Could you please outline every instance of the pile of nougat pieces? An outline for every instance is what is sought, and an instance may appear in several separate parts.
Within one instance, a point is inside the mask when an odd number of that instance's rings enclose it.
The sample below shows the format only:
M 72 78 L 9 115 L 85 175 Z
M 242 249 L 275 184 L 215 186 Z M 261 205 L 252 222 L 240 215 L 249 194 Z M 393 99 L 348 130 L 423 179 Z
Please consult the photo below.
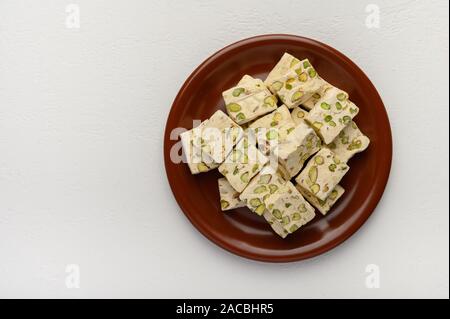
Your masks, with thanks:
M 359 111 L 358 106 L 351 102 L 347 93 L 322 79 L 308 59 L 300 60 L 286 52 L 264 81 L 246 75 L 233 87 L 223 92 L 226 114 L 219 110 L 196 127 L 180 135 L 184 153 L 192 175 L 217 169 L 224 177 L 217 179 L 221 210 L 226 211 L 246 206 L 250 211 L 263 217 L 277 234 L 284 238 L 315 218 L 315 209 L 325 216 L 346 191 L 339 183 L 349 170 L 348 161 L 353 155 L 366 149 L 371 141 L 360 130 L 354 120 Z

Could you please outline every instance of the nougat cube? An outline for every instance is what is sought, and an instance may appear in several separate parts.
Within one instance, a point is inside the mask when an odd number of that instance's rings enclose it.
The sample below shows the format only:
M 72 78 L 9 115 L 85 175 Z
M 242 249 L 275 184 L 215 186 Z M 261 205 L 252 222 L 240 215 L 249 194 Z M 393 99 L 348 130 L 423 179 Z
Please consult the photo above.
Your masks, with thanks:
M 348 100 L 348 94 L 340 89 L 334 87 L 325 92 L 324 96 L 318 100 L 305 119 L 316 131 L 325 143 L 328 144 L 332 142 L 338 135 L 352 120 L 358 113 L 359 109 L 355 104 Z
M 338 156 L 341 161 L 347 162 L 354 155 L 363 151 L 369 146 L 370 142 L 369 138 L 362 133 L 354 121 L 351 121 L 338 135 L 327 147 L 331 150 Z
M 198 134 L 194 132 L 200 131 L 208 123 L 208 119 L 197 126 L 197 127 L 185 132 L 181 133 L 180 137 L 182 145 L 183 153 L 186 159 L 189 168 L 192 174 L 197 174 L 207 172 L 218 167 L 219 165 L 210 160 L 209 157 L 203 156 L 201 149 L 195 146 L 193 142 L 193 136 Z
M 305 102 L 325 84 L 324 80 L 320 77 L 307 59 L 301 61 L 287 72 L 287 73 L 273 82 L 269 87 L 272 92 L 277 95 L 282 102 L 291 109 Z
M 250 182 L 241 194 L 240 199 L 245 202 L 248 208 L 253 212 L 259 215 L 263 215 L 266 209 L 264 202 L 266 198 L 273 194 L 281 188 L 286 182 L 275 169 L 269 166 L 265 166 Z
M 280 140 L 275 152 L 278 157 L 278 160 L 282 168 L 283 176 L 284 178 L 289 179 L 297 175 L 300 171 L 307 159 L 320 150 L 321 146 L 321 141 L 313 129 L 309 127 L 306 123 L 301 123 L 296 126 L 284 136 L 281 136 Z M 284 131 L 280 131 L 282 135 Z
M 323 84 L 318 91 L 315 92 L 308 100 L 303 103 L 302 102 L 302 107 L 307 110 L 310 111 L 314 106 L 317 102 L 317 101 L 323 97 L 325 93 L 333 87 L 332 85 L 325 81 L 323 81 Z
M 349 170 L 349 166 L 338 158 L 332 151 L 327 148 L 322 148 L 308 163 L 299 175 L 294 179 L 304 190 L 309 192 L 320 200 L 325 201 L 330 194 L 335 188 L 347 172 Z
M 301 194 L 289 180 L 282 188 L 272 195 L 267 198 L 265 202 L 268 211 L 273 218 L 282 225 L 285 230 L 290 234 L 294 232 L 307 223 L 312 220 L 315 216 L 314 208 L 305 200 Z
M 285 126 L 285 130 L 295 126 L 288 108 L 284 104 L 277 109 L 271 113 L 264 116 L 258 119 L 249 125 L 249 129 L 254 131 L 260 150 L 266 155 L 270 149 L 270 143 L 273 138 L 278 135 L 278 129 Z
M 203 160 L 207 163 L 213 163 L 213 165 L 222 163 L 233 148 L 240 140 L 243 135 L 243 129 L 229 118 L 224 112 L 218 110 L 206 121 L 200 125 L 198 129 L 192 131 L 192 140 L 193 146 L 201 150 Z
M 277 108 L 277 99 L 266 87 L 261 79 L 254 79 L 247 75 L 245 75 L 237 85 L 227 90 L 222 93 L 225 102 L 228 115 L 238 124 L 244 124 L 253 120 L 267 113 L 271 112 Z
M 326 215 L 332 207 L 341 197 L 344 194 L 345 190 L 342 186 L 338 185 L 335 187 L 325 201 L 320 200 L 309 192 L 304 189 L 299 185 L 297 183 L 296 187 L 298 190 L 310 204 L 314 206 L 321 214 Z
M 305 117 L 306 117 L 308 113 L 309 112 L 305 110 L 298 106 L 296 107 L 294 107 L 291 112 L 291 117 L 294 123 L 297 125 L 305 122 Z
M 218 178 L 218 185 L 220 197 L 221 210 L 224 211 L 247 206 L 239 197 L 240 193 L 235 190 L 231 185 L 226 178 Z
M 255 145 L 249 142 L 247 137 L 243 137 L 233 150 L 219 167 L 219 171 L 228 181 L 235 190 L 240 193 L 244 190 L 251 180 L 264 166 L 267 163 L 268 159 L 264 154 L 259 151 Z
M 268 87 L 270 87 L 273 83 L 274 82 L 285 75 L 293 68 L 300 63 L 300 60 L 288 53 L 284 53 L 282 57 L 281 58 L 270 72 L 264 82 L 264 84 Z

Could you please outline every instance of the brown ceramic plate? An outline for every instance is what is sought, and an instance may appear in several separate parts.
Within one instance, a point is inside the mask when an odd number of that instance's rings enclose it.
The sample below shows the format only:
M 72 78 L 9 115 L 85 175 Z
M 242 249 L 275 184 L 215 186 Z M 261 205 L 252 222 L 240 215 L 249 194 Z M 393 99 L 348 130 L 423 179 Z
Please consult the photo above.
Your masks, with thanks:
M 371 82 L 358 66 L 340 52 L 322 43 L 306 38 L 289 35 L 262 35 L 237 42 L 222 49 L 203 62 L 189 77 L 180 90 L 173 104 L 167 120 L 164 139 L 164 152 L 166 173 L 175 198 L 182 210 L 192 223 L 202 234 L 221 247 L 235 254 L 252 259 L 271 262 L 291 262 L 315 256 L 333 248 L 348 238 L 364 223 L 374 210 L 382 195 L 390 172 L 392 153 L 392 141 L 390 125 L 382 100 Z M 359 105 L 360 111 L 355 120 L 361 129 L 371 140 L 371 144 L 365 152 L 358 154 L 349 161 L 350 170 L 340 184 L 347 190 L 344 195 L 327 215 L 322 217 L 319 212 L 313 221 L 285 239 L 282 239 L 274 233 L 264 219 L 252 213 L 246 207 L 223 213 L 220 208 L 217 180 L 221 175 L 217 170 L 197 175 L 191 175 L 187 165 L 183 163 L 173 163 L 170 158 L 170 149 L 178 142 L 170 137 L 172 130 L 178 127 L 192 129 L 192 119 L 207 119 L 218 109 L 225 110 L 221 92 L 233 86 L 245 74 L 264 79 L 285 51 L 299 58 L 308 58 L 322 77 L 332 84 L 348 92 L 352 101 Z

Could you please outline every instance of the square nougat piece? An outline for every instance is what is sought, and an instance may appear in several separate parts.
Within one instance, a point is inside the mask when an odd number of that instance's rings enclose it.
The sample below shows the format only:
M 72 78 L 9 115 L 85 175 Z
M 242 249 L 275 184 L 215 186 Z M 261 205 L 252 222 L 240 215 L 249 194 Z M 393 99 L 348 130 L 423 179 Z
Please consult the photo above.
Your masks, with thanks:
M 294 67 L 300 63 L 300 60 L 288 53 L 284 53 L 280 60 L 277 63 L 268 75 L 264 82 L 264 84 L 268 87 L 269 87 L 277 80 L 285 75 Z
M 359 111 L 358 107 L 353 103 L 348 100 L 348 94 L 340 89 L 334 87 L 325 92 L 324 96 L 318 100 L 305 119 L 316 131 L 325 143 L 328 144 L 332 142 L 338 135 L 352 120 L 358 113 Z
M 226 157 L 243 136 L 243 131 L 241 127 L 234 122 L 222 111 L 218 110 L 206 121 L 200 124 L 199 128 L 192 131 L 192 143 L 194 147 L 201 150 L 203 159 L 207 164 L 210 163 L 219 164 L 223 162 Z
M 280 138 L 278 146 L 275 150 L 275 154 L 278 156 L 278 160 L 282 168 L 283 176 L 284 178 L 289 179 L 297 175 L 300 171 L 307 159 L 320 150 L 321 146 L 321 141 L 312 128 L 311 128 L 305 123 L 300 123 L 288 132 L 286 136 Z
M 363 151 L 368 147 L 370 142 L 369 138 L 362 133 L 354 121 L 351 121 L 338 135 L 327 147 L 333 151 L 342 161 L 346 162 L 354 155 Z
M 219 178 L 218 181 L 218 185 L 220 197 L 220 202 L 222 211 L 224 211 L 242 207 L 246 207 L 245 202 L 241 201 L 239 198 L 240 193 L 235 190 L 227 180 L 226 178 Z
M 264 154 L 259 151 L 255 145 L 249 142 L 247 137 L 244 136 L 225 160 L 219 167 L 219 172 L 224 175 L 233 188 L 240 193 L 244 190 L 251 180 L 264 166 L 267 163 L 268 159 Z
M 277 191 L 281 187 L 287 182 L 279 174 L 276 170 L 269 166 L 265 166 L 259 173 L 259 174 L 252 179 L 248 185 L 240 195 L 240 199 L 246 202 L 247 207 L 253 212 L 259 215 L 262 215 L 266 209 L 264 202 L 264 200 Z
M 326 215 L 331 208 L 339 199 L 344 193 L 345 191 L 343 187 L 339 185 L 336 186 L 332 191 L 325 201 L 320 200 L 309 192 L 304 190 L 303 188 L 298 185 L 295 186 L 298 190 L 304 197 L 311 204 L 316 208 L 324 215 Z
M 276 221 L 281 224 L 286 231 L 291 234 L 310 221 L 315 217 L 314 208 L 305 200 L 301 194 L 289 180 L 286 184 L 275 193 L 269 196 L 265 201 L 266 206 L 269 213 L 274 219 Z
M 348 165 L 340 160 L 332 151 L 327 148 L 322 148 L 308 163 L 301 173 L 297 176 L 295 180 L 305 191 L 309 192 L 320 200 L 325 201 L 330 194 L 335 188 L 349 169 Z
M 192 174 L 196 174 L 205 172 L 209 171 L 218 167 L 218 164 L 203 156 L 201 149 L 194 146 L 193 139 L 193 135 L 202 130 L 202 128 L 208 123 L 208 119 L 196 127 L 188 131 L 181 133 L 180 136 L 183 152 L 186 158 L 186 161 L 190 170 Z
M 247 75 L 245 75 L 237 85 L 227 90 L 222 93 L 226 106 L 227 113 L 237 124 L 244 124 L 253 120 L 267 113 L 271 112 L 277 108 L 277 98 L 267 89 L 262 80 L 253 78 Z
M 273 82 L 269 87 L 272 92 L 277 95 L 282 102 L 291 109 L 307 101 L 326 83 L 317 73 L 310 63 L 308 59 L 306 59 L 301 61 L 292 68 L 285 74 Z

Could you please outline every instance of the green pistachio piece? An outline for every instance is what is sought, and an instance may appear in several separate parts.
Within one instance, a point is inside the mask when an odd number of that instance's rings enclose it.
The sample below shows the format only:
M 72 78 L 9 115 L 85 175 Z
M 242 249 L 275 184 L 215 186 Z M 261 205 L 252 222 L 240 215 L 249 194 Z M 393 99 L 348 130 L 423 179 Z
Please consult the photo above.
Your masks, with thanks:
M 292 85 L 287 83 L 286 83 L 285 87 L 287 90 L 291 90 L 292 89 Z
M 292 214 L 291 217 L 293 221 L 297 221 L 301 219 L 301 217 L 300 213 L 296 212 Z
M 230 205 L 228 201 L 224 200 L 221 200 L 220 202 L 222 210 L 227 208 Z
M 276 106 L 276 101 L 277 103 L 276 97 L 272 95 L 269 96 L 264 99 L 264 103 L 272 107 Z
M 358 128 L 355 122 L 353 121 L 351 122 L 352 128 L 356 130 Z
M 318 93 L 314 93 L 312 97 L 317 100 L 318 99 L 322 98 L 320 97 L 322 96 Z
M 361 140 L 354 140 L 347 148 L 348 150 L 352 150 L 361 148 L 362 147 L 362 143 Z
M 260 186 L 259 186 L 254 189 L 254 193 L 257 194 L 263 193 L 267 191 L 267 190 L 266 186 L 262 185 Z
M 270 184 L 269 187 L 270 192 L 271 194 L 275 193 L 278 189 L 278 186 L 274 184 Z
M 241 181 L 244 183 L 248 183 L 249 179 L 249 174 L 250 173 L 247 172 L 243 173 L 240 177 Z
M 277 132 L 274 130 L 270 130 L 266 133 L 266 137 L 268 140 L 272 140 L 278 138 L 278 132 Z
M 330 122 L 331 121 L 333 117 L 331 115 L 327 115 L 324 117 L 324 121 L 326 122 Z
M 238 166 L 237 168 L 236 166 L 233 172 L 233 175 L 237 175 L 239 172 Z
M 232 95 L 235 97 L 237 97 L 241 94 L 245 92 L 245 89 L 243 88 L 237 88 L 232 91 Z
M 252 173 L 255 173 L 259 168 L 259 164 L 254 164 L 252 168 Z
M 334 121 L 330 121 L 329 123 L 328 121 L 328 125 L 334 127 L 336 126 L 336 123 Z
M 227 105 L 227 110 L 230 112 L 237 112 L 241 110 L 241 106 L 239 104 L 235 103 L 231 103 Z
M 350 113 L 353 114 L 357 113 L 358 110 L 355 108 L 350 108 Z
M 340 102 L 336 102 L 335 105 L 337 110 L 341 110 L 342 108 L 342 104 Z
M 197 169 L 201 172 L 206 172 L 210 169 L 208 167 L 205 163 L 201 162 L 203 163 L 198 163 L 197 165 Z
M 289 134 L 296 128 L 294 127 L 287 129 L 287 134 Z
M 336 94 L 338 95 L 336 96 L 339 101 L 344 101 L 346 98 L 347 97 L 345 93 L 338 93 L 340 94 Z
M 316 184 L 313 184 L 310 188 L 313 194 L 317 194 L 320 190 L 320 185 Z
M 319 165 L 322 165 L 324 162 L 324 158 L 322 156 L 318 155 L 314 158 L 315 163 Z
M 259 198 L 252 198 L 249 202 L 251 206 L 256 208 L 257 207 L 262 204 L 261 203 L 261 202 Z
M 278 122 L 282 120 L 282 116 L 279 112 L 275 112 L 273 116 L 273 121 L 277 121 Z
M 259 214 L 257 215 L 262 215 L 266 208 L 265 204 L 263 204 L 259 205 L 255 210 L 255 213 Z
M 349 122 L 350 124 L 351 118 L 351 117 L 347 115 L 346 115 L 342 118 L 343 120 L 343 122 L 346 126 Z
M 284 216 L 282 219 L 282 225 L 283 225 L 285 226 L 289 224 L 290 222 L 289 216 Z
M 263 201 L 266 201 L 270 196 L 270 194 L 267 194 L 263 196 Z
M 308 60 L 307 60 L 303 62 L 303 68 L 305 68 L 305 69 L 311 66 L 311 65 Z
M 307 76 L 306 72 L 302 72 L 298 77 L 298 80 L 302 82 L 306 82 L 308 80 L 308 76 Z
M 243 113 L 239 113 L 236 115 L 236 119 L 239 121 L 241 121 L 245 119 L 246 118 L 244 114 Z
M 312 124 L 314 128 L 316 128 L 317 130 L 321 130 L 320 129 L 323 125 L 323 123 L 317 122 L 317 121 Z
M 341 139 L 341 143 L 344 144 L 348 144 L 349 142 L 349 137 L 347 136 L 343 136 Z
M 272 87 L 274 91 L 278 91 L 282 88 L 283 84 L 283 83 L 279 81 L 275 81 L 272 85 Z
M 336 168 L 337 168 L 336 164 L 330 164 L 328 167 L 331 172 L 335 172 Z
M 291 68 L 300 62 L 301 61 L 296 58 L 293 58 L 290 64 L 290 68 Z
M 289 232 L 291 233 L 296 232 L 294 231 L 298 230 L 299 226 L 295 224 L 294 224 L 290 227 Z
M 298 91 L 296 92 L 292 95 L 291 100 L 293 102 L 297 101 L 305 94 L 301 91 Z
M 306 205 L 303 203 L 301 204 L 300 204 L 298 208 L 300 212 L 304 213 L 305 212 L 307 211 Z
M 297 117 L 300 118 L 304 118 L 305 116 L 305 112 L 301 111 L 298 111 L 297 113 Z
M 321 108 L 325 110 L 330 110 L 330 106 L 331 108 L 330 104 L 326 103 L 327 102 L 322 102 L 320 105 Z
M 276 121 L 272 121 L 270 124 L 271 127 L 274 127 L 278 125 L 280 123 Z
M 270 174 L 263 174 L 265 175 L 261 175 L 258 182 L 260 184 L 268 184 L 270 181 L 272 177 L 272 175 Z
M 330 193 L 329 198 L 329 199 L 334 200 L 335 200 L 338 194 L 339 193 L 335 190 L 334 190 Z
M 340 160 L 337 156 L 333 156 L 333 160 L 335 164 L 340 164 L 341 161 Z
M 313 184 L 314 183 L 315 183 L 317 179 L 318 175 L 318 171 L 317 166 L 311 166 L 311 169 L 310 167 L 308 174 L 309 178 Z
M 308 73 L 311 78 L 314 78 L 317 74 L 317 72 L 312 68 L 308 70 Z
M 329 191 L 329 189 L 328 185 L 325 185 L 323 189 L 323 193 L 324 191 L 325 193 Z
M 273 209 L 272 213 L 274 217 L 278 219 L 282 219 L 282 214 L 280 210 L 278 209 Z

